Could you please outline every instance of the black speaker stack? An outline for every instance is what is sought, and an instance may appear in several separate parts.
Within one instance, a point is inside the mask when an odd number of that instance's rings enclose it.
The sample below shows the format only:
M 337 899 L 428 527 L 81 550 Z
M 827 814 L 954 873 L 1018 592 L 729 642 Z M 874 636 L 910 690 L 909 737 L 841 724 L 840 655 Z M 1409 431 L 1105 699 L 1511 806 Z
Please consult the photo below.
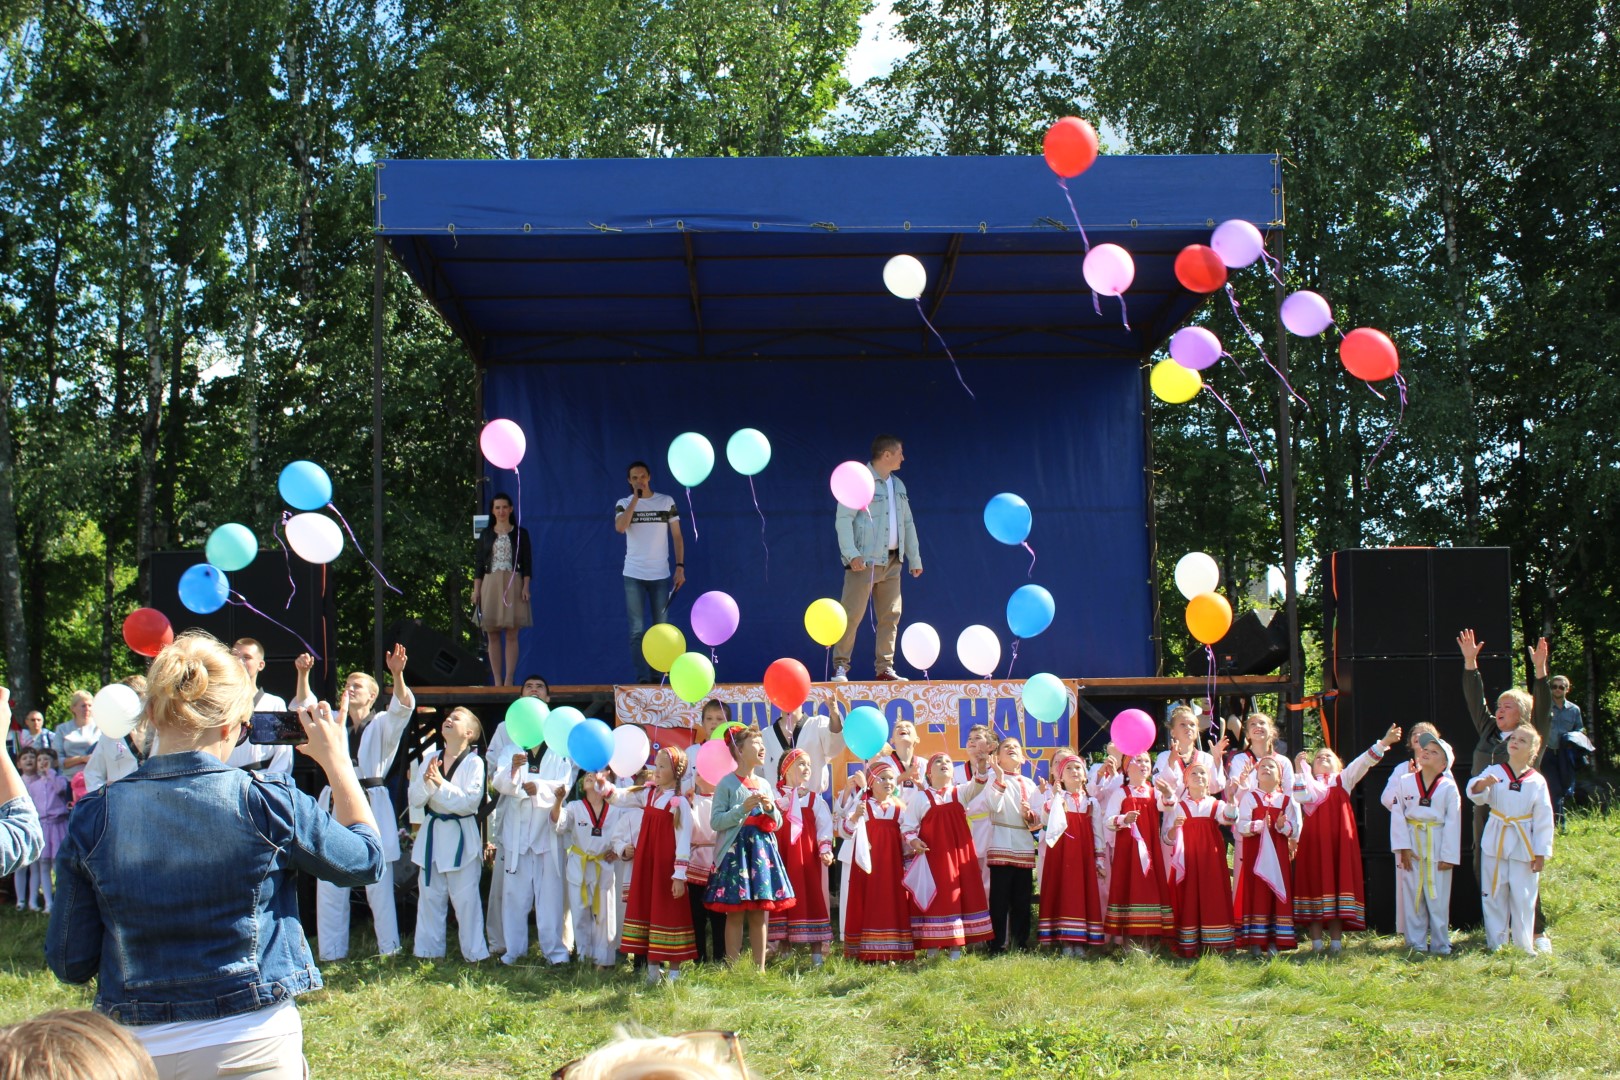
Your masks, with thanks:
M 1368 749 L 1394 723 L 1406 731 L 1419 720 L 1432 722 L 1457 755 L 1453 776 L 1461 787 L 1470 779 L 1473 748 L 1478 738 L 1461 691 L 1462 659 L 1455 639 L 1462 629 L 1472 629 L 1484 646 L 1478 661 L 1488 697 L 1512 686 L 1511 566 L 1508 548 L 1387 548 L 1339 550 L 1322 565 L 1327 650 L 1325 687 L 1339 692 L 1323 705 L 1324 724 L 1333 747 L 1346 762 Z M 1362 845 L 1369 926 L 1389 933 L 1395 929 L 1395 877 L 1389 842 L 1389 815 L 1379 799 L 1394 769 L 1408 766 L 1404 740 L 1357 786 L 1352 798 Z M 1471 804 L 1463 797 L 1462 863 L 1455 872 L 1451 901 L 1453 927 L 1478 925 L 1481 899 L 1474 883 Z

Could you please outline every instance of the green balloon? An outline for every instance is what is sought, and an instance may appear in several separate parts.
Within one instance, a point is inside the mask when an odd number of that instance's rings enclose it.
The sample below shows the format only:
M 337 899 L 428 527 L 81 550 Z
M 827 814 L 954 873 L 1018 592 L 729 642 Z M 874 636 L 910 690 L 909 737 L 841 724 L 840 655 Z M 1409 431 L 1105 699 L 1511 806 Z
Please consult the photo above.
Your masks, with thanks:
M 549 711 L 543 722 L 544 741 L 549 749 L 565 756 L 568 752 L 568 738 L 574 726 L 586 719 L 577 708 L 570 706 L 560 706 Z
M 695 704 L 702 700 L 714 687 L 714 671 L 710 659 L 698 653 L 687 652 L 676 659 L 669 672 L 670 684 L 676 694 L 684 703 Z
M 208 562 L 217 568 L 228 573 L 243 569 L 253 561 L 258 552 L 258 542 L 254 533 L 245 526 L 237 523 L 229 523 L 212 530 L 205 544 L 205 554 Z
M 525 750 L 531 750 L 540 745 L 544 738 L 544 724 L 550 711 L 548 706 L 537 698 L 520 697 L 509 706 L 505 716 L 507 732 L 514 742 Z
M 1022 690 L 1022 700 L 1026 712 L 1042 723 L 1054 723 L 1061 718 L 1068 705 L 1068 692 L 1062 681 L 1051 673 L 1037 673 L 1027 679 Z

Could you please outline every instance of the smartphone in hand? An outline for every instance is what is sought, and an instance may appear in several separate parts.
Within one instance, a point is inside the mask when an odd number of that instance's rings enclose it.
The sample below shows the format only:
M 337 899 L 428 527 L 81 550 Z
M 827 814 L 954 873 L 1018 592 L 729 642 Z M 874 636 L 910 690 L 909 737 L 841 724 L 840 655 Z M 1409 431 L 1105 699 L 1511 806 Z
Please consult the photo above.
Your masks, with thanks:
M 307 742 L 307 735 L 296 712 L 290 711 L 273 712 L 253 712 L 249 726 L 249 742 L 259 745 L 299 745 Z

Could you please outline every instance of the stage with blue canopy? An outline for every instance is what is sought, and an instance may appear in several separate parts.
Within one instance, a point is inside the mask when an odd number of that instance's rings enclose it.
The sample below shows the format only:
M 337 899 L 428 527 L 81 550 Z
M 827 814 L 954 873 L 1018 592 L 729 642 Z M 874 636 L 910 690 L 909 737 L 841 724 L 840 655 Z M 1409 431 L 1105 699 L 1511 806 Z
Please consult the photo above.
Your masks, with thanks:
M 807 604 L 842 587 L 829 474 L 842 460 L 864 461 L 875 434 L 901 437 L 906 459 L 900 471 L 916 517 L 925 574 L 905 581 L 903 623 L 930 622 L 945 644 L 930 677 L 964 677 L 953 644 L 966 625 L 986 624 L 1003 640 L 1001 675 L 1146 676 L 1158 673 L 1147 369 L 1163 342 L 1204 299 L 1177 284 L 1173 258 L 1225 219 L 1245 218 L 1267 232 L 1283 223 L 1280 169 L 1273 155 L 1103 158 L 1069 184 L 1086 240 L 1045 162 L 1032 157 L 386 161 L 377 170 L 376 234 L 470 351 L 482 375 L 482 419 L 512 418 L 528 437 L 520 474 L 489 468 L 476 511 L 498 490 L 514 495 L 536 546 L 533 629 L 524 632 L 520 668 L 566 683 L 633 681 L 621 576 L 625 544 L 612 525 L 630 461 L 649 463 L 655 489 L 676 496 L 685 536 L 688 583 L 671 604 L 671 619 L 700 651 L 686 615 L 695 596 L 714 588 L 732 594 L 742 613 L 737 636 L 717 649 L 720 681 L 756 682 L 771 659 L 796 655 L 820 678 L 827 658 L 801 625 Z M 1093 297 L 1081 273 L 1085 242 L 1120 244 L 1134 257 L 1136 280 L 1124 298 Z M 990 537 L 981 514 L 997 492 L 1016 492 L 1032 507 L 1035 557 Z M 1048 588 L 1057 603 L 1053 625 L 1014 648 L 1006 619 L 1007 597 L 1026 581 Z M 704 434 L 717 449 L 714 473 L 689 492 L 677 489 L 664 459 L 671 440 L 687 430 Z M 725 441 L 744 426 L 766 433 L 773 458 L 751 484 L 725 462 Z M 918 303 L 895 297 L 882 283 L 885 261 L 904 252 L 921 260 L 929 281 Z M 868 616 L 855 646 L 853 678 L 871 674 L 873 627 Z M 463 511 L 475 512 L 472 476 Z

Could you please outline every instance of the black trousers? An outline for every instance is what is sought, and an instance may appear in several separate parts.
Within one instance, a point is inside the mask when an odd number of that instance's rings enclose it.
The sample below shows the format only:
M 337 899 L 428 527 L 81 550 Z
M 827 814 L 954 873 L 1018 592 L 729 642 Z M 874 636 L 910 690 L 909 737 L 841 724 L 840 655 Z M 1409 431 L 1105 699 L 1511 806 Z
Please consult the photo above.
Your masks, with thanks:
M 989 869 L 990 879 L 989 909 L 994 937 L 991 946 L 993 952 L 1002 952 L 1008 949 L 1028 949 L 1033 895 L 1033 872 L 1027 868 L 991 865 Z
M 706 886 L 689 884 L 687 890 L 699 962 L 722 961 L 725 957 L 725 914 L 708 909 L 703 902 Z

